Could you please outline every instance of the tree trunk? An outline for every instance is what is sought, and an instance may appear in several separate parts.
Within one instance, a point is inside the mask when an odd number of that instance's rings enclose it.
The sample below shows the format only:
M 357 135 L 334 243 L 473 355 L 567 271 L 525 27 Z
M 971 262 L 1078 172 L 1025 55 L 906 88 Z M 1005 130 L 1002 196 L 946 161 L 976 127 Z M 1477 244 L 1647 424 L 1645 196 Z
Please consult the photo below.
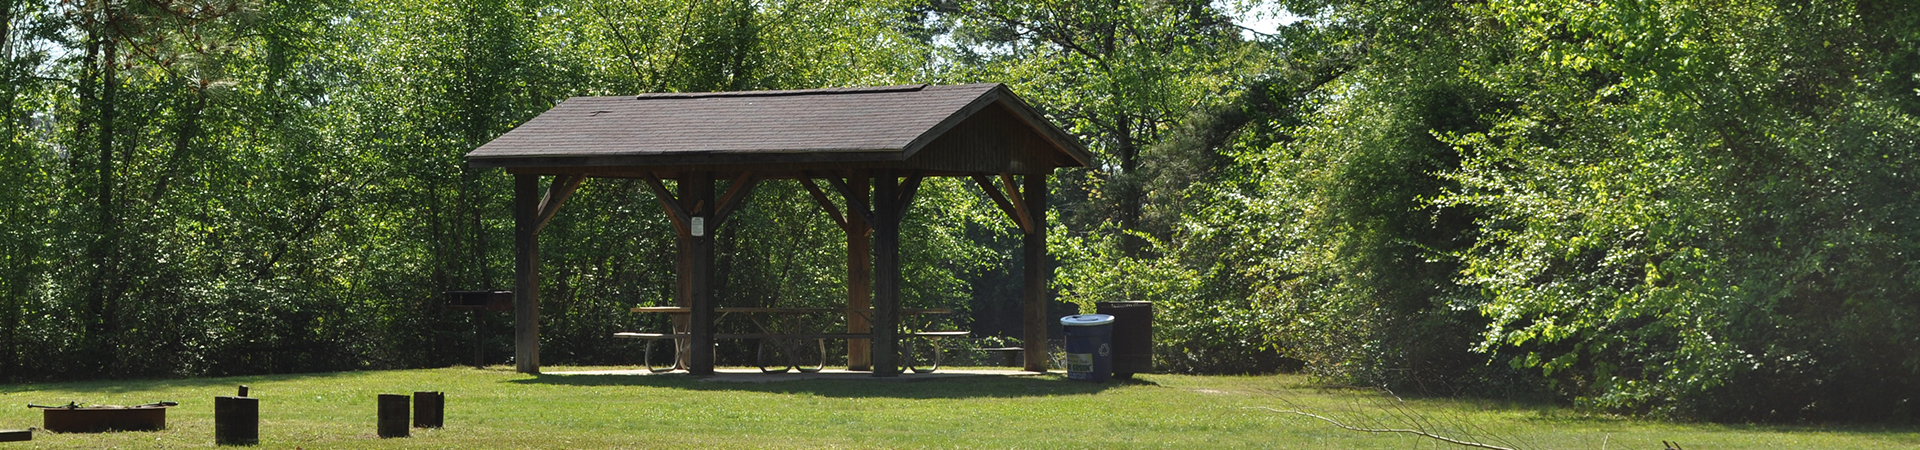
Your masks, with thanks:
M 1131 116 L 1121 115 L 1116 118 L 1115 136 L 1117 140 L 1115 153 L 1119 160 L 1119 173 L 1114 176 L 1114 185 L 1119 188 L 1118 196 L 1117 215 L 1122 231 L 1138 231 L 1142 214 L 1144 192 L 1142 188 L 1145 181 L 1144 174 L 1139 173 L 1139 143 L 1133 135 L 1134 120 Z M 1144 258 L 1146 244 L 1139 237 L 1124 233 L 1121 237 L 1123 255 L 1132 258 Z
M 96 73 L 99 96 L 90 106 L 94 109 L 97 129 L 96 137 L 96 214 L 95 221 L 96 241 L 90 258 L 95 265 L 94 279 L 85 309 L 87 351 L 94 362 L 94 374 L 110 373 L 112 362 L 118 359 L 113 356 L 116 325 L 111 308 L 118 301 L 114 286 L 120 284 L 123 277 L 118 271 L 119 234 L 115 193 L 116 180 L 114 139 L 115 103 L 117 99 L 117 47 L 112 24 L 116 19 L 114 10 L 108 8 L 89 42 L 90 56 L 96 48 L 101 57 L 88 67 Z
M 20 324 L 21 306 L 27 294 L 25 283 L 28 278 L 25 273 L 32 267 L 35 257 L 33 250 L 39 246 L 18 245 L 0 250 L 11 253 L 8 266 L 0 268 L 5 273 L 0 273 L 6 279 L 4 292 L 0 292 L 0 303 L 0 375 L 0 382 L 10 382 L 13 375 L 19 373 L 16 363 L 16 342 L 17 330 Z M 15 101 L 22 86 L 12 51 L 12 27 L 16 4 L 15 0 L 0 0 L 0 48 L 5 49 L 4 60 L 7 81 L 4 94 L 0 100 L 0 120 L 12 121 L 15 113 Z M 11 124 L 0 124 L 0 129 L 12 129 Z M 19 243 L 31 242 L 29 238 Z
M 148 193 L 147 203 L 152 207 L 157 207 L 167 194 L 173 180 L 177 178 L 184 167 L 194 158 L 193 149 L 193 141 L 201 131 L 201 116 L 208 103 L 205 91 L 194 87 L 188 87 L 194 97 L 189 107 L 182 116 L 181 121 L 175 132 L 174 147 L 165 166 L 166 173 L 158 179 L 153 187 Z

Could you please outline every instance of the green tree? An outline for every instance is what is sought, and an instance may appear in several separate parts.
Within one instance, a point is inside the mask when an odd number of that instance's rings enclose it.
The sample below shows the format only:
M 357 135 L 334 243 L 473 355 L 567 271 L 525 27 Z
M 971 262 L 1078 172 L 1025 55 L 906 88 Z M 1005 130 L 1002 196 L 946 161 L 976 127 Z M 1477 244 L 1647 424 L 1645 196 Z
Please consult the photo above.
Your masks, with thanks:
M 1920 356 L 1906 350 L 1916 338 L 1913 266 L 1902 261 L 1915 243 L 1913 180 L 1915 169 L 1915 12 L 1888 4 L 1832 2 L 1739 2 L 1713 6 L 1665 2 L 1496 2 L 1475 10 L 1516 49 L 1510 60 L 1469 68 L 1481 84 L 1512 96 L 1518 106 L 1493 115 L 1494 129 L 1451 138 L 1469 158 L 1451 177 L 1462 185 L 1441 203 L 1473 205 L 1489 210 L 1485 240 L 1466 253 L 1468 282 L 1493 296 L 1482 310 L 1495 321 L 1482 348 L 1525 351 L 1519 364 L 1540 369 L 1566 393 L 1596 407 L 1672 415 L 1736 418 L 1845 417 L 1878 419 L 1911 417 L 1910 390 L 1899 384 L 1920 369 Z
M 48 107 L 58 86 L 41 78 L 35 69 L 50 59 L 46 49 L 52 22 L 45 17 L 48 5 L 27 1 L 8 1 L 0 4 L 0 81 L 0 141 L 0 205 L 6 205 L 0 212 L 0 374 L 16 373 L 23 365 L 22 355 L 32 347 L 23 343 L 27 339 L 26 322 L 39 291 L 41 276 L 48 268 L 42 255 L 48 250 L 46 240 L 50 233 L 50 204 L 47 200 L 52 191 L 56 148 L 45 144 L 51 141 Z
M 1243 75 L 1243 59 L 1251 49 L 1239 37 L 1239 30 L 1210 1 L 1150 2 L 1112 0 L 1070 1 L 967 1 L 938 4 L 934 12 L 947 21 L 951 43 L 945 56 L 955 69 L 950 78 L 1007 81 L 1028 100 L 1047 111 L 1070 132 L 1082 137 L 1100 159 L 1088 171 L 1071 171 L 1061 176 L 1065 218 L 1074 232 L 1088 232 L 1110 222 L 1121 231 L 1139 231 L 1164 237 L 1168 224 L 1150 228 L 1145 222 L 1152 173 L 1143 165 L 1153 144 L 1193 110 L 1225 102 L 1224 91 Z M 1144 240 L 1122 237 L 1123 256 L 1143 257 L 1148 245 Z

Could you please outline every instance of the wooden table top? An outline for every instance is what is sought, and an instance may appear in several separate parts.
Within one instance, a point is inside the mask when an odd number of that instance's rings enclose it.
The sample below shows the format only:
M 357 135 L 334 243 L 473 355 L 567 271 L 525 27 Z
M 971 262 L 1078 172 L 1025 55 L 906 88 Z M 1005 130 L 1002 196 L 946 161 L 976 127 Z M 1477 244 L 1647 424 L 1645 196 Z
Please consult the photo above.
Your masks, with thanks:
M 756 313 L 779 314 L 802 314 L 844 312 L 850 308 L 794 307 L 714 307 L 714 313 Z M 691 308 L 687 307 L 658 306 L 654 307 L 634 307 L 629 312 L 640 313 L 691 314 Z M 953 313 L 953 309 L 941 308 L 901 308 L 900 313 L 905 314 L 948 314 Z M 858 310 L 865 314 L 871 314 L 871 309 Z

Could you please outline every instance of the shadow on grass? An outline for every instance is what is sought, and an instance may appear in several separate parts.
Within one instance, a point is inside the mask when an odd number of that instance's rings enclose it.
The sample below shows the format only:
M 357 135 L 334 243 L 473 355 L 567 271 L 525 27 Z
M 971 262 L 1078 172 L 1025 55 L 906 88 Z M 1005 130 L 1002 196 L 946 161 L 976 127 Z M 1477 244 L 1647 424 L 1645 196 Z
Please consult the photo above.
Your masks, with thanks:
M 507 380 L 506 383 L 570 386 L 630 386 L 702 391 L 720 391 L 786 394 L 806 394 L 836 398 L 963 399 L 968 398 L 1004 398 L 1090 395 L 1121 386 L 1157 386 L 1149 380 L 1116 380 L 1105 383 L 1093 383 L 1069 380 L 1057 375 L 1029 376 L 970 376 L 918 379 L 841 378 L 738 382 L 708 380 L 685 374 L 635 375 L 562 375 L 542 374 L 530 379 Z
M 1416 429 L 1469 440 L 1508 439 L 1500 444 L 1516 448 L 1543 448 L 1551 444 L 1541 443 L 1539 430 L 1560 430 L 1557 436 L 1548 433 L 1550 440 L 1584 436 L 1586 448 L 1594 448 L 1610 433 L 1615 439 L 1653 436 L 1672 439 L 1676 444 L 1686 442 L 1685 448 L 1694 448 L 1693 440 L 1725 439 L 1714 434 L 1752 436 L 1752 442 L 1762 443 L 1779 437 L 1765 434 L 1803 434 L 1812 433 L 1887 440 L 1889 447 L 1909 447 L 1920 442 L 1920 426 L 1901 423 L 1830 423 L 1820 424 L 1742 423 L 1699 421 L 1667 421 L 1586 411 L 1539 397 L 1495 397 L 1418 395 L 1398 396 L 1385 390 L 1339 386 L 1308 387 L 1298 390 L 1325 396 L 1346 396 L 1345 408 L 1317 407 L 1286 401 L 1286 391 L 1265 392 L 1268 396 L 1281 400 L 1273 409 L 1301 410 L 1329 416 L 1348 424 L 1377 429 Z
M 198 378 L 97 380 L 46 382 L 32 382 L 0 385 L 0 394 L 36 391 L 69 391 L 120 394 L 148 391 L 162 391 L 181 388 L 196 388 L 231 387 L 242 385 L 320 379 L 337 378 L 370 372 L 345 371 L 341 372 L 319 372 L 307 373 Z

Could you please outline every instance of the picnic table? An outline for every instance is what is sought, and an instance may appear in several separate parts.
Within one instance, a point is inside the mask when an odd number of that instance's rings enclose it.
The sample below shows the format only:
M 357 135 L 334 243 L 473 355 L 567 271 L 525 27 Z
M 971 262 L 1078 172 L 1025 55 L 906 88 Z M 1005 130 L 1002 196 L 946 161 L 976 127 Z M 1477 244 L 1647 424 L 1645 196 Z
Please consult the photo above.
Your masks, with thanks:
M 730 315 L 744 316 L 757 332 L 741 333 L 714 333 L 715 339 L 760 339 L 756 354 L 756 364 L 764 373 L 778 373 L 794 370 L 806 373 L 817 372 L 824 369 L 826 357 L 826 339 L 871 339 L 870 333 L 834 333 L 821 330 L 825 324 L 812 320 L 830 314 L 854 314 L 870 319 L 873 311 L 868 309 L 816 307 L 715 307 L 716 322 Z M 643 360 L 649 371 L 657 373 L 670 371 L 684 366 L 690 333 L 676 333 L 617 332 L 613 337 L 646 340 Z M 932 365 L 923 368 L 914 363 L 912 343 L 905 349 L 906 357 L 902 359 L 908 369 L 920 374 L 936 371 L 945 358 L 938 346 L 939 338 L 967 336 L 967 331 L 920 331 L 906 334 L 929 340 L 933 350 Z M 664 368 L 656 368 L 651 357 L 654 340 L 671 339 L 676 341 L 675 362 Z M 802 341 L 816 340 L 820 357 L 811 367 L 801 363 L 799 356 Z M 629 310 L 635 313 L 681 315 L 691 315 L 691 307 L 636 307 Z M 952 314 L 954 310 L 943 308 L 901 308 L 899 314 L 904 315 Z M 767 363 L 784 358 L 784 365 Z

